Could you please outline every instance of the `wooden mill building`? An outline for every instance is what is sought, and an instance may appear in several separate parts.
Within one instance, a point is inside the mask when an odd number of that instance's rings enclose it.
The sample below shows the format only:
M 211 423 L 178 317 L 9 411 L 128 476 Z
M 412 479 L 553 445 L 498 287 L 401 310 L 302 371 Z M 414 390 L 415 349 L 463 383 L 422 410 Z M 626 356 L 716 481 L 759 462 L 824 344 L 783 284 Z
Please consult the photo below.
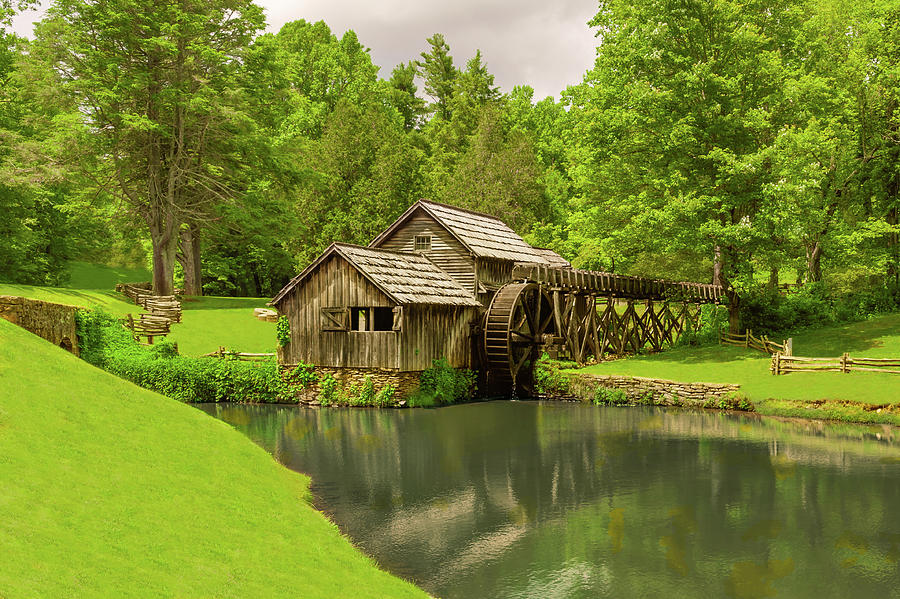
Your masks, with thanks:
M 452 367 L 479 369 L 485 382 L 496 391 L 515 389 L 528 392 L 532 365 L 543 349 L 561 352 L 579 362 L 608 353 L 636 352 L 647 346 L 656 351 L 676 340 L 686 328 L 699 326 L 697 303 L 718 302 L 724 291 L 718 286 L 693 283 L 679 283 L 574 269 L 553 251 L 532 247 L 497 217 L 420 199 L 366 247 L 335 243 L 285 286 L 270 303 L 290 320 L 290 342 L 278 351 L 281 365 L 312 364 L 348 384 L 377 373 L 379 383 L 393 382 L 404 392 L 435 359 L 445 357 Z
M 516 262 L 568 267 L 568 263 L 552 251 L 533 248 L 498 218 L 420 199 L 367 247 L 335 243 L 283 288 L 270 303 L 290 320 L 291 342 L 279 352 L 282 365 L 310 363 L 320 367 L 340 369 L 379 369 L 419 373 L 443 355 L 453 367 L 477 368 L 477 340 L 472 336 L 497 288 L 509 281 Z

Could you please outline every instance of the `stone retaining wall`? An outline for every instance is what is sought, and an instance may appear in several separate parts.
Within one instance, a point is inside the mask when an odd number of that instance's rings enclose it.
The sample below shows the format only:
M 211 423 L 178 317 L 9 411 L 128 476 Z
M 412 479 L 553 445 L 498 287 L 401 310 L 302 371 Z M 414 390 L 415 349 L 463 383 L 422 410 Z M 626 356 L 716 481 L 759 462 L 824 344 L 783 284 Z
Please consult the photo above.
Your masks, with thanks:
M 75 315 L 77 307 L 12 296 L 0 295 L 0 317 L 29 331 L 79 356 L 79 349 L 76 331 Z
M 362 387 L 367 377 L 371 377 L 376 392 L 390 384 L 396 388 L 395 398 L 402 399 L 411 394 L 418 387 L 421 371 L 409 371 L 405 372 L 396 370 L 372 368 L 354 368 L 320 367 L 314 367 L 314 373 L 323 378 L 330 374 L 338 383 L 338 387 L 346 389 L 353 385 Z M 318 382 L 297 392 L 298 398 L 301 403 L 317 403 L 320 390 Z M 294 365 L 283 365 L 282 369 L 288 371 L 294 368 Z
M 615 375 L 573 374 L 570 379 L 570 388 L 574 395 L 582 399 L 592 400 L 595 396 L 597 387 L 623 391 L 630 402 L 645 403 L 649 397 L 655 405 L 670 405 L 703 406 L 725 399 L 731 399 L 741 389 L 737 384 L 689 383 L 660 379 Z

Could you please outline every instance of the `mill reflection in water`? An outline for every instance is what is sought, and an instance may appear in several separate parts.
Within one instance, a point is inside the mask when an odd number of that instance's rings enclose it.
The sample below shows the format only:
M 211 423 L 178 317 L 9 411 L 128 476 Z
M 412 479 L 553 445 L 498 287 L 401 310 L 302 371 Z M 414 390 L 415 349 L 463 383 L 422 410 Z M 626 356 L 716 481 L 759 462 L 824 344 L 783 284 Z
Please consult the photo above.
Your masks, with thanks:
M 354 542 L 384 567 L 442 598 L 554 597 L 900 597 L 900 518 L 900 431 L 891 428 L 788 422 L 721 413 L 638 408 L 602 408 L 577 404 L 541 402 L 490 402 L 430 410 L 321 409 L 279 406 L 202 405 L 202 409 L 243 431 L 288 467 L 311 475 L 315 501 Z

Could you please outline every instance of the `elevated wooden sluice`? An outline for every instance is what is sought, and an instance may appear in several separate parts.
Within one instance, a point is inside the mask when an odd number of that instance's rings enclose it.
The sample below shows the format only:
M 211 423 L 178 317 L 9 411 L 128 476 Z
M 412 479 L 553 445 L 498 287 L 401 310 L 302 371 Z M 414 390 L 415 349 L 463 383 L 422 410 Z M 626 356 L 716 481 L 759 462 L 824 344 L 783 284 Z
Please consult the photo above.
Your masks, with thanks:
M 534 264 L 516 264 L 512 271 L 512 281 L 499 289 L 488 308 L 484 322 L 484 360 L 490 380 L 500 389 L 509 386 L 530 393 L 531 367 L 542 351 L 583 364 L 592 357 L 600 361 L 604 356 L 639 352 L 646 348 L 656 351 L 673 344 L 688 330 L 697 330 L 701 324 L 700 304 L 719 303 L 725 295 L 721 286 L 699 283 L 677 282 Z

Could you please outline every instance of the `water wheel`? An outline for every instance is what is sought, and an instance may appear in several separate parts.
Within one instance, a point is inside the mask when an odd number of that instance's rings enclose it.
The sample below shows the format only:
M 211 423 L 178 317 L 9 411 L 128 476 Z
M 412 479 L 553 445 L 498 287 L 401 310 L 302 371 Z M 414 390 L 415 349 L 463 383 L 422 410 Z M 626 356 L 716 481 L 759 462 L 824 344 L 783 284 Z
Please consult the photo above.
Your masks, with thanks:
M 526 396 L 533 394 L 533 366 L 538 357 L 544 334 L 549 333 L 553 325 L 551 297 L 536 283 L 508 283 L 496 293 L 485 316 L 484 337 L 485 364 L 488 384 L 493 393 L 512 393 Z

